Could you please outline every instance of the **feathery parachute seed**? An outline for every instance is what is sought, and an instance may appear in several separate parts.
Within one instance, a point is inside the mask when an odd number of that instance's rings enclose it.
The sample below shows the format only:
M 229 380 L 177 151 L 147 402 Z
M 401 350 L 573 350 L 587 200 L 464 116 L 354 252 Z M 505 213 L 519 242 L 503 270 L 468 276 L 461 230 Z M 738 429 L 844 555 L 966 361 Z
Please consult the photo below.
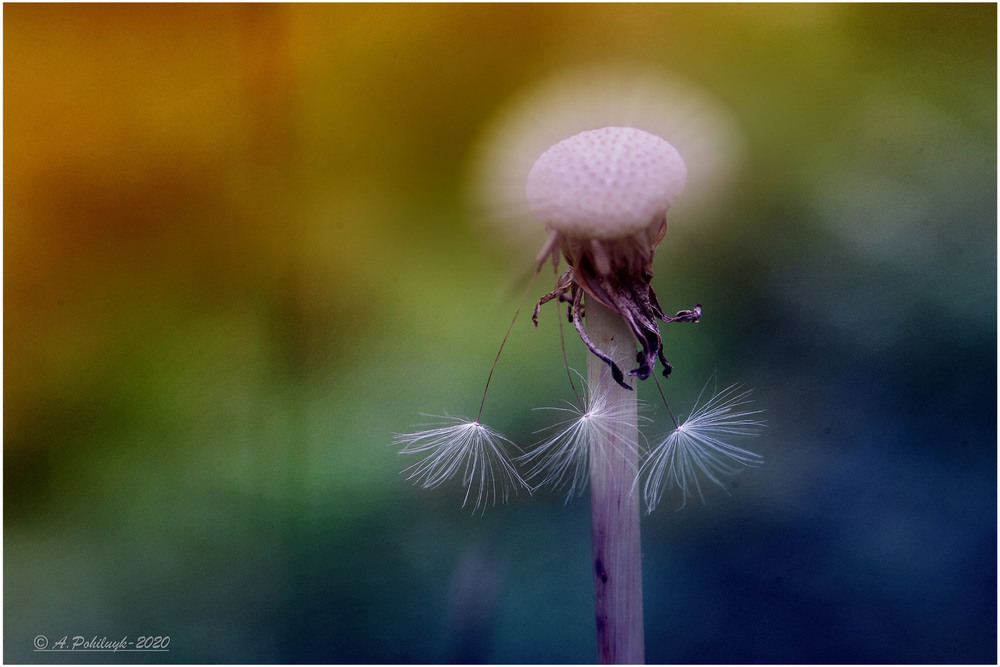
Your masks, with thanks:
M 512 442 L 500 434 L 476 421 L 443 417 L 453 424 L 405 434 L 394 434 L 394 445 L 402 445 L 399 454 L 424 454 L 424 458 L 403 470 L 407 478 L 423 488 L 434 488 L 459 473 L 466 492 L 463 502 L 463 507 L 473 498 L 473 512 L 488 504 L 495 505 L 497 501 L 506 502 L 511 491 L 516 493 L 519 488 L 529 488 L 513 466 L 504 444 L 517 448 Z
M 696 404 L 691 414 L 661 440 L 648 454 L 642 468 L 645 474 L 644 497 L 649 512 L 653 511 L 662 499 L 664 492 L 675 487 L 681 490 L 683 506 L 689 496 L 696 494 L 704 501 L 699 477 L 703 477 L 725 489 L 721 476 L 733 474 L 742 467 L 760 465 L 764 459 L 757 454 L 731 444 L 726 440 L 757 435 L 764 422 L 754 417 L 763 411 L 737 409 L 750 403 L 751 390 L 740 391 L 738 385 L 732 385 L 715 395 L 700 407 Z
M 585 410 L 570 402 L 564 407 L 538 408 L 572 415 L 567 419 L 541 430 L 539 434 L 548 433 L 547 437 L 530 452 L 516 459 L 530 467 L 526 477 L 534 482 L 533 491 L 546 486 L 556 489 L 566 489 L 566 503 L 581 493 L 586 486 L 589 478 L 590 443 L 594 437 L 607 438 L 623 424 L 638 431 L 637 424 L 628 422 L 628 412 L 618 402 L 613 406 L 602 396 L 590 398 Z

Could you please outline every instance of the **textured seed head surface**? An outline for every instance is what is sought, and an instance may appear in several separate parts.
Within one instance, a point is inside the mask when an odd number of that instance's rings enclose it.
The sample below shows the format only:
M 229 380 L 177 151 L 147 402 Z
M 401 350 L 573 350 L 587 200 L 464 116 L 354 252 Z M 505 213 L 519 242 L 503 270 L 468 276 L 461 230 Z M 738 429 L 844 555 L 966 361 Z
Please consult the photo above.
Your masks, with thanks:
M 552 146 L 538 158 L 528 175 L 526 193 L 531 211 L 551 228 L 569 235 L 611 240 L 626 237 L 661 221 L 676 197 L 684 189 L 686 169 L 680 154 L 670 143 L 655 135 L 630 127 L 606 127 L 576 134 Z

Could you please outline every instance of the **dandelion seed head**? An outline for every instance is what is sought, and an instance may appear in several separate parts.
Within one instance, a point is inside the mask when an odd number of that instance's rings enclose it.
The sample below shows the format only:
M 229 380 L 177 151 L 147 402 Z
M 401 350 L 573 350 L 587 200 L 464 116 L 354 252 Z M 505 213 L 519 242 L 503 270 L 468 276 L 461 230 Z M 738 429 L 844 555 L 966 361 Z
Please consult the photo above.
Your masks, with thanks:
M 641 351 L 630 374 L 642 380 L 648 378 L 659 359 L 668 374 L 671 366 L 663 355 L 658 321 L 676 321 L 661 309 L 651 285 L 653 253 L 667 232 L 667 211 L 684 188 L 687 174 L 684 161 L 675 147 L 655 134 L 631 126 L 609 126 L 580 132 L 552 145 L 538 158 L 528 173 L 525 192 L 532 211 L 544 224 L 549 236 L 536 257 L 540 266 L 550 257 L 555 268 L 564 257 L 569 267 L 556 281 L 555 289 L 540 298 L 536 305 L 535 322 L 540 305 L 555 299 L 571 303 L 570 318 L 590 352 L 609 365 L 616 382 L 625 389 L 632 390 L 617 363 L 605 354 L 591 339 L 583 324 L 582 302 L 584 293 L 627 321 Z M 699 314 L 680 321 L 697 321 Z
M 742 166 L 746 140 L 736 118 L 711 91 L 662 69 L 625 61 L 606 61 L 553 72 L 514 96 L 487 124 L 473 153 L 469 172 L 472 198 L 481 219 L 499 241 L 506 242 L 511 250 L 528 252 L 544 240 L 525 194 L 524 178 L 540 155 L 558 141 L 584 131 L 610 126 L 639 128 L 669 140 L 683 156 L 689 176 L 683 199 L 677 205 L 689 214 L 684 218 L 707 223 L 715 218 L 704 213 L 723 205 L 729 184 Z
M 533 213 L 551 228 L 572 236 L 603 239 L 618 239 L 634 235 L 652 225 L 658 228 L 667 211 L 686 184 L 686 170 L 683 160 L 675 147 L 659 136 L 633 127 L 609 126 L 576 134 L 553 145 L 538 158 L 528 175 L 526 195 Z
M 529 488 L 512 464 L 508 448 L 517 449 L 516 445 L 504 436 L 475 420 L 441 417 L 452 424 L 441 426 L 432 426 L 414 433 L 394 434 L 394 445 L 401 446 L 399 453 L 424 455 L 422 459 L 403 470 L 409 480 L 423 488 L 434 488 L 459 475 L 465 492 L 463 507 L 471 502 L 474 512 L 501 501 L 506 502 L 511 492 L 517 493 L 519 488 Z

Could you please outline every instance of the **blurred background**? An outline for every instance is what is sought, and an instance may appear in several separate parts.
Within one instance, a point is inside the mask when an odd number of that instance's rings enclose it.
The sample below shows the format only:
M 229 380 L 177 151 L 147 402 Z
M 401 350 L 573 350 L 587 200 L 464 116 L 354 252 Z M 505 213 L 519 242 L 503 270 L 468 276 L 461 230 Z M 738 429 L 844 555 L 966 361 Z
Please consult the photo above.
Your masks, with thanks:
M 474 167 L 492 123 L 538 83 L 582 66 L 628 61 L 687 81 L 718 105 L 740 147 L 725 184 L 687 208 L 679 201 L 656 259 L 654 286 L 666 311 L 705 303 L 702 323 L 663 332 L 675 371 L 665 387 L 675 412 L 687 413 L 705 382 L 750 386 L 769 426 L 750 446 L 768 461 L 677 512 L 676 496 L 643 520 L 647 657 L 650 662 L 983 662 L 997 661 L 996 5 L 554 5 L 9 5 L 4 8 L 4 377 L 3 381 L 4 662 L 48 662 L 52 655 L 33 652 L 34 637 L 169 635 L 169 654 L 127 654 L 137 662 L 426 662 L 581 663 L 595 660 L 588 502 L 540 492 L 473 516 L 457 483 L 426 492 L 407 483 L 391 437 L 441 414 L 474 417 L 492 359 L 529 280 L 536 247 L 510 244 L 476 212 Z M 555 304 L 535 331 L 522 311 L 492 381 L 483 421 L 527 448 L 551 416 L 532 409 L 572 399 L 561 357 Z M 643 386 L 653 437 L 670 424 L 652 386 Z M 567 335 L 570 364 L 583 369 L 583 346 Z M 552 288 L 545 271 L 527 301 Z M 119 659 L 98 653 L 74 661 Z

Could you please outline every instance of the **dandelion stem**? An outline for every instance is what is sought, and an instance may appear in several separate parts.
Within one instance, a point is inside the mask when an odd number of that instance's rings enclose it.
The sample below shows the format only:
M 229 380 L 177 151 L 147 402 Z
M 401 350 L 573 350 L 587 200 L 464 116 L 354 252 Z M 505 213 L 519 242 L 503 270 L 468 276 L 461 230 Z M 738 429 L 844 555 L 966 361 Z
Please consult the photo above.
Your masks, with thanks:
M 592 533 L 598 661 L 603 664 L 641 664 L 645 661 L 642 591 L 639 496 L 632 492 L 638 471 L 637 392 L 624 390 L 613 378 L 609 365 L 594 355 L 588 355 L 588 379 L 592 392 L 604 397 L 624 417 L 609 430 L 596 429 L 591 439 L 590 472 L 592 515 Z M 634 361 L 636 350 L 632 332 L 624 320 L 595 299 L 587 297 L 586 324 L 588 334 L 596 345 L 623 368 Z

